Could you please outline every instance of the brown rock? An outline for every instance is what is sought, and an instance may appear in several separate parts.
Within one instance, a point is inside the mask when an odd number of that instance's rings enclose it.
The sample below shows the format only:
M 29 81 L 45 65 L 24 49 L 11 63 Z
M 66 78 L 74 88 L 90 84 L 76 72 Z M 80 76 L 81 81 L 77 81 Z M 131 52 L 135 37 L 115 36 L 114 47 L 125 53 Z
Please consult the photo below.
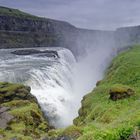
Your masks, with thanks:
M 113 100 L 114 101 L 121 99 L 130 97 L 131 96 L 135 93 L 133 89 L 128 86 L 123 85 L 119 84 L 118 85 L 114 85 L 113 88 L 112 86 L 109 92 L 110 96 L 109 99 Z
M 31 90 L 30 87 L 18 84 L 14 84 L 8 83 L 2 82 L 4 83 L 0 83 L 0 103 L 4 103 L 14 100 L 21 100 L 19 99 L 24 100 L 28 100 L 37 102 L 36 98 L 32 95 L 30 93 Z
M 101 80 L 100 80 L 96 82 L 96 86 L 99 86 L 101 82 Z

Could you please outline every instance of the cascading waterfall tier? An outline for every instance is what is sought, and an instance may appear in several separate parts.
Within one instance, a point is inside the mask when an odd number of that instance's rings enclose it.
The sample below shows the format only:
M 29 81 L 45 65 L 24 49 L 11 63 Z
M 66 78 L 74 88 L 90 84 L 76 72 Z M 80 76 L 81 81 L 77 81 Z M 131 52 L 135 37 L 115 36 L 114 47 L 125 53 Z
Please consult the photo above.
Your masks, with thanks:
M 41 107 L 45 114 L 48 118 L 50 122 L 50 124 L 56 127 L 64 127 L 72 123 L 72 119 L 77 115 L 73 113 L 70 116 L 70 112 L 74 112 L 75 106 L 71 101 L 73 100 L 74 96 L 73 85 L 74 81 L 72 66 L 73 68 L 76 62 L 74 57 L 72 53 L 68 49 L 60 48 L 47 48 L 47 50 L 50 50 L 57 51 L 59 57 L 46 57 L 45 54 L 22 55 L 15 55 L 10 52 L 15 50 L 11 49 L 13 50 L 1 50 L 0 53 L 0 62 L 1 60 L 0 69 L 0 81 L 17 82 L 19 82 L 31 86 L 32 90 L 31 89 L 32 94 L 36 97 Z M 44 50 L 44 48 L 41 49 Z
M 61 127 L 65 127 L 71 124 L 73 120 L 78 114 L 78 110 L 80 107 L 80 103 L 83 96 L 92 90 L 95 86 L 98 80 L 102 79 L 104 71 L 106 67 L 116 53 L 111 45 L 111 47 L 97 47 L 89 48 L 86 56 L 80 56 L 77 62 L 75 58 L 70 50 L 62 48 L 42 48 L 31 50 L 31 55 L 26 48 L 25 52 L 24 50 L 16 49 L 15 53 L 10 53 L 15 50 L 0 50 L 0 81 L 16 82 L 25 84 L 30 86 L 32 90 L 31 91 L 34 96 L 36 96 L 41 107 L 46 116 L 49 120 L 50 124 L 56 127 L 56 128 Z M 54 54 L 48 54 L 48 50 L 49 51 Z M 21 54 L 22 55 L 16 55 L 16 53 Z M 38 53 L 39 50 L 42 53 Z

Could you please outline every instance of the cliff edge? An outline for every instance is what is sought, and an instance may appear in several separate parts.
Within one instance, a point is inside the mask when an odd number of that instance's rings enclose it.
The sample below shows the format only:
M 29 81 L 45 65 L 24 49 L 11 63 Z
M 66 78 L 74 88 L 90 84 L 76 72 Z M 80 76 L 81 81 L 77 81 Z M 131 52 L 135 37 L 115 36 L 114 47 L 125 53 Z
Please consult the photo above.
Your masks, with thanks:
M 47 120 L 45 119 L 43 114 L 38 104 L 36 99 L 30 92 L 31 88 L 20 84 L 14 84 L 2 82 L 0 84 L 0 139 L 3 140 L 13 140 L 39 139 L 45 135 L 48 131 L 50 128 L 50 127 Z

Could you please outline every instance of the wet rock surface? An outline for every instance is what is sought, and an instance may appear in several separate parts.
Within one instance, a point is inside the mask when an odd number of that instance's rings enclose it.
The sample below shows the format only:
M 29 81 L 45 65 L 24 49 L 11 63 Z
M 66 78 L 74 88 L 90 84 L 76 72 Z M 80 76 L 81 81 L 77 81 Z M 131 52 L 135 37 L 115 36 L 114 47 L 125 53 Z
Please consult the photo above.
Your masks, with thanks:
M 11 52 L 12 54 L 19 55 L 30 55 L 39 54 L 39 56 L 53 57 L 58 58 L 59 58 L 59 56 L 57 52 L 57 51 L 48 50 L 42 51 L 34 49 L 30 49 L 24 50 L 26 49 L 22 50 L 18 50 Z

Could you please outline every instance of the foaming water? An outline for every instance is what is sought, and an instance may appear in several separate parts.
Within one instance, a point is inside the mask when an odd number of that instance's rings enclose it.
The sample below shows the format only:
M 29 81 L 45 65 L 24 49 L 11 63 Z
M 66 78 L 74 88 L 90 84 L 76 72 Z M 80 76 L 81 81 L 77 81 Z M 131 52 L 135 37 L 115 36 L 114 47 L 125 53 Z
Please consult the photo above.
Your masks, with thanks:
M 72 119 L 76 116 L 75 109 L 75 104 L 72 103 L 73 100 L 75 95 L 73 90 L 74 84 L 73 68 L 76 63 L 76 61 L 72 53 L 68 49 L 60 48 L 53 48 L 53 50 L 57 51 L 59 56 L 59 58 L 51 57 L 46 57 L 38 55 L 18 56 L 10 53 L 15 50 L 1 50 L 0 53 L 0 58 L 1 62 L 0 67 L 0 81 L 17 82 L 23 83 L 27 85 L 31 86 L 32 91 L 31 91 L 33 95 L 35 95 L 41 107 L 45 114 L 48 118 L 50 122 L 50 124 L 56 127 L 64 127 L 70 124 L 72 124 Z
M 97 81 L 101 79 L 104 71 L 108 63 L 114 55 L 113 50 L 109 48 L 97 48 L 91 51 L 93 52 L 86 55 L 80 58 L 79 61 L 76 61 L 75 58 L 70 50 L 62 48 L 48 48 L 48 50 L 54 50 L 58 52 L 59 57 L 47 57 L 43 55 L 37 55 L 20 56 L 12 54 L 11 53 L 12 50 L 0 50 L 0 81 L 17 82 L 23 83 L 27 85 L 31 86 L 31 90 L 32 94 L 36 97 L 42 109 L 49 120 L 50 124 L 56 127 L 65 127 L 71 124 L 73 120 L 78 114 L 78 110 L 80 106 L 80 102 L 83 96 L 93 89 Z M 44 50 L 44 48 L 41 49 Z
M 73 88 L 74 79 L 73 78 L 73 72 L 71 68 L 72 67 L 74 67 L 75 63 L 75 59 L 71 52 L 69 50 L 63 49 L 59 51 L 58 52 L 60 59 L 52 63 L 52 65 L 48 66 L 44 66 L 43 68 L 39 69 L 34 69 L 34 68 L 29 71 L 29 73 L 31 77 L 26 83 L 32 87 L 32 92 L 37 98 L 42 108 L 45 113 L 49 118 L 51 124 L 56 127 L 64 127 L 72 123 L 72 118 L 74 118 L 74 105 L 70 102 L 73 100 L 74 93 Z M 71 115 L 69 112 L 73 112 Z

